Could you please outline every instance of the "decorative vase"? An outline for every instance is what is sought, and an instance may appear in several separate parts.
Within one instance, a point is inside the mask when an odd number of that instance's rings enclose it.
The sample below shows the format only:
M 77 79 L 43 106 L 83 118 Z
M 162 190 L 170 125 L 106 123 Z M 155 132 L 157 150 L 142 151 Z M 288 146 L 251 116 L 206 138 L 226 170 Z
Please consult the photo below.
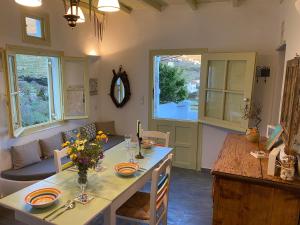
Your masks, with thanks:
M 78 196 L 79 201 L 83 203 L 87 202 L 88 198 L 88 196 L 85 191 L 87 186 L 88 181 L 87 176 L 87 170 L 79 170 L 78 174 L 78 178 L 77 181 L 80 188 L 80 194 Z
M 246 136 L 247 140 L 254 143 L 258 143 L 260 138 L 260 134 L 258 129 L 256 128 L 248 128 L 246 131 Z
M 87 175 L 87 170 L 79 170 L 78 174 L 78 178 L 77 181 L 79 185 L 82 189 L 83 186 L 84 188 L 86 187 L 88 182 Z

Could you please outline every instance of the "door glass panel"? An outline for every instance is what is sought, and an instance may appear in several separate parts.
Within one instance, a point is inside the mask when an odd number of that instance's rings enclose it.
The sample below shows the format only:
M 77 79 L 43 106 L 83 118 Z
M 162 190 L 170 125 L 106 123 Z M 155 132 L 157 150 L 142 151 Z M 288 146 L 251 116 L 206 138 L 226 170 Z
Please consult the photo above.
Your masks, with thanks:
M 223 103 L 222 105 L 223 97 L 223 92 L 209 91 L 207 91 L 206 94 L 206 99 L 205 112 L 205 116 L 212 117 L 210 118 L 222 119 L 223 109 Z
M 153 57 L 153 73 L 154 80 L 153 101 L 153 118 L 158 119 L 187 120 L 190 121 L 198 121 L 199 92 L 200 84 L 201 55 L 161 55 Z
M 225 69 L 226 61 L 222 60 L 211 60 L 209 61 L 208 62 L 208 75 L 207 84 L 207 88 L 216 89 L 224 89 L 224 83 Z
M 241 122 L 242 118 L 241 119 L 242 115 L 243 100 L 243 96 L 242 94 L 228 93 L 227 92 L 225 99 L 225 112 L 224 119 L 227 121 L 235 122 L 237 123 Z
M 240 91 L 244 90 L 245 73 L 246 69 L 246 61 L 239 60 L 235 60 L 235 61 L 232 60 L 228 62 L 228 66 L 227 83 L 227 90 L 233 90 Z

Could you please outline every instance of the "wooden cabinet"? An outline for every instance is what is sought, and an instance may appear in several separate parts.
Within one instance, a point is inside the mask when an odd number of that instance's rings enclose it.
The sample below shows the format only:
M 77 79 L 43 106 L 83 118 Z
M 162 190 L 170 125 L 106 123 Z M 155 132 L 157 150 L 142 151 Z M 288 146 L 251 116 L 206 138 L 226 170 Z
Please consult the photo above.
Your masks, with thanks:
M 213 190 L 213 225 L 300 225 L 300 182 L 296 181 L 290 182 L 284 181 L 279 178 L 267 175 L 267 159 L 257 159 L 248 154 L 257 147 L 245 139 L 245 137 L 238 135 L 229 135 L 226 139 L 223 147 L 212 171 L 214 177 Z

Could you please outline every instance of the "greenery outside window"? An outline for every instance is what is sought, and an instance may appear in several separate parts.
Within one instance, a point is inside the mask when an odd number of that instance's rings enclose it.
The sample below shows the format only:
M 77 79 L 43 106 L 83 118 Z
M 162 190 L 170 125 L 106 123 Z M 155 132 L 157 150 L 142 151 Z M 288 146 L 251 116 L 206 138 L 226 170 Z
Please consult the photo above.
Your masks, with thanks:
M 70 64 L 66 62 L 66 59 L 61 52 L 50 51 L 38 49 L 30 49 L 13 46 L 7 48 L 7 79 L 9 95 L 11 124 L 12 136 L 17 137 L 25 131 L 31 132 L 37 131 L 55 123 L 61 121 L 68 119 L 76 119 L 87 118 L 87 105 L 88 101 L 86 93 L 88 92 L 86 67 L 84 58 L 78 58 Z M 67 94 L 64 90 L 70 89 L 74 92 Z
M 31 13 L 24 12 L 21 17 L 22 33 L 22 38 L 24 42 L 32 44 L 45 45 L 50 45 L 50 31 L 49 16 L 46 14 L 34 13 L 34 14 L 30 12 Z

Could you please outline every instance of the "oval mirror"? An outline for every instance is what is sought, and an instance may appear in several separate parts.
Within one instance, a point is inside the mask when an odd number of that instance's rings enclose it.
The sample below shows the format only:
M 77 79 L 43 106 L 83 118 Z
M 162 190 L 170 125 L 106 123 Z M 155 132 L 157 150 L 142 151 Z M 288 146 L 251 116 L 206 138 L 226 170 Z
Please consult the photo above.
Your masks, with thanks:
M 122 78 L 118 78 L 115 84 L 114 91 L 114 95 L 116 99 L 119 104 L 124 100 L 125 96 L 125 90 L 124 85 L 121 79 Z
M 114 76 L 112 80 L 110 94 L 111 98 L 114 103 L 118 108 L 124 106 L 127 102 L 129 99 L 131 95 L 129 82 L 127 74 L 123 69 L 121 65 L 118 72 L 118 74 L 114 69 L 113 72 Z

